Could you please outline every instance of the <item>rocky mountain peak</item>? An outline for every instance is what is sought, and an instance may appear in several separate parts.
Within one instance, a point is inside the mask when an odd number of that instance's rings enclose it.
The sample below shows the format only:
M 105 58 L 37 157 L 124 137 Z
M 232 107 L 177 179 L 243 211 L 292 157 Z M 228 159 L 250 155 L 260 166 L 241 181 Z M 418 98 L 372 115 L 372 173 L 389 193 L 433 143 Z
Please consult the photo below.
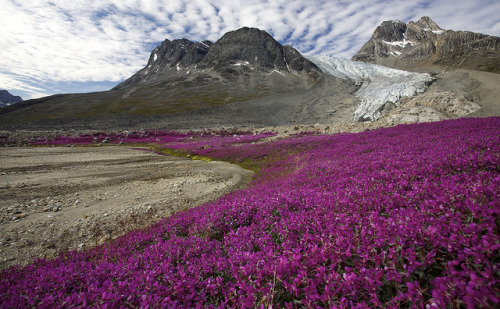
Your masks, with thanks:
M 207 41 L 195 43 L 187 39 L 166 40 L 152 51 L 146 66 L 128 79 L 114 88 L 116 90 L 122 89 L 146 82 L 154 82 L 172 78 L 176 80 L 189 76 L 202 75 L 201 79 L 205 80 L 209 70 L 223 78 L 231 79 L 252 74 L 271 73 L 275 72 L 284 76 L 291 73 L 295 75 L 305 74 L 306 78 L 318 79 L 322 72 L 315 64 L 306 59 L 296 50 L 290 46 L 283 46 L 265 31 L 254 28 L 245 27 L 227 33 L 214 43 Z
M 390 21 L 384 21 L 381 25 L 377 27 L 372 36 L 375 39 L 381 40 L 385 40 L 390 42 L 404 40 L 404 34 L 407 28 L 406 24 L 398 20 L 392 20 Z
M 427 16 L 423 16 L 416 22 L 411 21 L 407 24 L 412 25 L 416 25 L 423 29 L 425 31 L 430 31 L 428 30 L 435 31 L 444 31 L 444 29 L 440 28 L 431 18 Z
M 284 74 L 302 72 L 311 74 L 315 71 L 320 73 L 320 69 L 314 64 L 306 59 L 296 50 L 290 46 L 283 46 L 278 42 L 267 32 L 259 29 L 244 27 L 227 33 L 213 45 L 207 55 L 202 61 L 203 67 L 210 67 L 219 70 L 229 67 L 240 66 L 250 66 L 254 69 L 261 70 L 276 71 Z
M 3 107 L 11 105 L 19 102 L 24 100 L 19 96 L 15 96 L 11 94 L 6 90 L 0 90 L 0 107 Z
M 229 32 L 225 34 L 214 44 L 204 60 L 203 64 L 208 67 L 214 67 L 217 69 L 229 65 L 245 64 L 250 65 L 257 65 L 264 68 L 273 69 L 276 65 L 281 68 L 285 67 L 282 46 L 270 35 L 266 32 L 258 29 L 245 27 L 238 30 Z
M 205 57 L 213 43 L 208 40 L 196 43 L 184 38 L 183 39 L 165 40 L 151 52 L 147 65 L 142 69 L 125 81 L 118 85 L 112 89 L 123 89 L 137 84 L 146 80 L 156 79 L 159 75 L 172 75 L 172 67 L 174 73 L 179 71 L 180 69 L 192 66 L 197 64 Z
M 500 54 L 498 50 L 500 43 L 500 38 L 472 32 L 445 30 L 437 25 L 430 17 L 424 16 L 416 22 L 411 21 L 406 24 L 400 21 L 384 21 L 376 29 L 371 38 L 352 59 L 355 60 L 378 64 L 394 68 L 409 70 L 418 70 L 435 66 L 451 68 L 465 68 L 500 73 Z
M 205 41 L 196 43 L 184 38 L 182 39 L 178 39 L 171 41 L 167 39 L 160 45 L 153 50 L 148 61 L 148 66 L 155 66 L 155 65 L 172 67 L 179 64 L 185 67 L 196 64 L 206 55 L 210 47 L 213 43 L 209 41 Z

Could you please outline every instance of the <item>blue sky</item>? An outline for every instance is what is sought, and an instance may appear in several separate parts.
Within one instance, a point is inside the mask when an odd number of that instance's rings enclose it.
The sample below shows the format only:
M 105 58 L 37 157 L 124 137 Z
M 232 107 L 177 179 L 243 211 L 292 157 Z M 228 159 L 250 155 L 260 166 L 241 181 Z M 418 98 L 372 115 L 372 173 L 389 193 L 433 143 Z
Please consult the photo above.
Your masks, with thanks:
M 500 0 L 470 0 L 466 1 L 446 0 L 426 1 L 416 0 L 339 0 L 327 1 L 305 0 L 278 0 L 274 1 L 252 0 L 93 0 L 0 0 L 0 88 L 27 99 L 59 93 L 87 92 L 108 90 L 146 65 L 151 50 L 165 39 L 187 38 L 193 41 L 208 40 L 215 41 L 227 32 L 244 26 L 260 28 L 267 31 L 283 44 L 289 44 L 306 54 L 324 54 L 342 57 L 352 57 L 370 37 L 375 28 L 384 20 L 398 19 L 405 22 L 418 20 L 421 16 L 430 16 L 443 29 L 466 30 L 500 36 Z

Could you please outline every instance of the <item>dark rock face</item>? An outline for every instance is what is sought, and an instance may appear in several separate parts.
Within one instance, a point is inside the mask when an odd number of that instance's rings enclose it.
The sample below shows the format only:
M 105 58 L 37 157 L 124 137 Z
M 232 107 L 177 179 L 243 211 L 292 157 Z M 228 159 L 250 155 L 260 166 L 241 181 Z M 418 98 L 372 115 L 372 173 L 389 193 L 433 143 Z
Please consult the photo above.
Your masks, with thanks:
M 385 21 L 373 32 L 373 38 L 381 40 L 385 40 L 391 42 L 404 40 L 404 36 L 407 28 L 406 24 L 400 21 Z
M 251 73 L 260 74 L 264 72 L 269 73 L 274 71 L 284 74 L 293 73 L 297 74 L 304 73 L 308 78 L 317 79 L 323 73 L 317 66 L 305 58 L 291 46 L 283 46 L 266 32 L 258 29 L 245 27 L 238 30 L 226 33 L 221 39 L 214 43 L 207 41 L 195 43 L 185 39 L 170 41 L 166 40 L 152 51 L 147 66 L 122 83 L 115 87 L 114 90 L 125 89 L 135 85 L 173 78 L 185 77 L 190 74 L 199 75 L 203 70 L 204 76 L 200 79 L 207 79 L 206 71 L 211 71 L 211 75 L 217 74 L 219 78 L 227 78 L 231 79 L 236 76 L 247 75 Z
M 3 107 L 11 105 L 19 102 L 24 100 L 19 96 L 14 96 L 11 94 L 6 90 L 0 90 L 0 107 Z
M 283 47 L 266 32 L 258 29 L 248 28 L 244 28 L 227 33 L 213 45 L 205 58 L 202 62 L 203 67 L 212 67 L 216 69 L 221 69 L 229 65 L 235 65 L 246 61 L 250 65 L 257 65 L 263 68 L 270 69 L 287 70 L 284 56 Z
M 153 50 L 150 56 L 147 66 L 122 83 L 116 86 L 114 89 L 123 89 L 147 79 L 154 78 L 159 73 L 164 73 L 165 69 L 169 69 L 178 65 L 181 67 L 187 67 L 195 65 L 201 61 L 207 53 L 213 43 L 210 41 L 206 41 L 194 43 L 184 38 L 171 41 L 167 39 Z
M 411 21 L 407 24 L 400 21 L 384 21 L 374 32 L 371 38 L 352 59 L 355 60 L 379 64 L 399 69 L 416 70 L 437 65 L 449 68 L 463 68 L 500 73 L 500 54 L 498 49 L 500 45 L 500 38 L 472 32 L 445 30 L 441 28 L 429 17 L 423 17 L 416 22 Z
M 211 47 L 206 57 L 201 61 L 202 67 L 212 67 L 217 70 L 223 69 L 228 66 L 245 64 L 255 66 L 260 69 L 283 72 L 293 72 L 291 71 L 310 73 L 321 70 L 317 66 L 305 58 L 296 50 L 290 46 L 283 46 L 270 35 L 266 32 L 258 29 L 245 27 L 241 29 L 227 33 Z
M 210 47 L 213 43 L 209 41 L 194 43 L 186 39 L 172 41 L 166 40 L 159 46 L 153 50 L 153 51 L 148 62 L 148 66 L 161 65 L 169 65 L 171 66 L 178 63 L 184 67 L 196 64 L 206 55 Z

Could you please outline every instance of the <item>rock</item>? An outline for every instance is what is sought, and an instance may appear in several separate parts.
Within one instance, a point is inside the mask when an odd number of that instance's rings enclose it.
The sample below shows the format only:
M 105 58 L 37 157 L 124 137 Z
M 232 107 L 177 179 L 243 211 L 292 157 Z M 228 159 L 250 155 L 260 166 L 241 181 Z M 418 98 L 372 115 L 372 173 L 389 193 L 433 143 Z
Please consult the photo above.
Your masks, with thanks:
M 27 214 L 16 212 L 18 213 L 14 215 L 11 219 L 13 221 L 14 221 L 18 220 L 27 216 Z
M 407 106 L 424 106 L 432 108 L 437 111 L 450 117 L 462 117 L 478 110 L 481 108 L 477 103 L 467 100 L 464 96 L 448 91 L 443 91 L 438 93 L 434 92 L 428 92 L 416 97 L 411 98 L 404 103 Z
M 19 96 L 15 96 L 11 94 L 6 90 L 0 90 L 0 107 L 4 107 L 9 106 L 16 103 L 23 101 L 23 99 Z
M 398 109 L 391 113 L 383 119 L 390 125 L 409 123 L 414 123 L 429 122 L 440 121 L 448 118 L 438 111 L 432 108 L 424 106 L 411 106 L 409 107 L 403 107 Z
M 454 69 L 462 68 L 500 73 L 500 54 L 498 50 L 500 43 L 500 37 L 491 36 L 483 34 L 464 31 L 443 30 L 429 17 L 424 16 L 417 22 L 410 21 L 407 25 L 400 21 L 384 21 L 376 28 L 371 38 L 352 58 L 354 60 L 373 63 L 400 69 L 413 70 L 432 65 L 436 65 Z

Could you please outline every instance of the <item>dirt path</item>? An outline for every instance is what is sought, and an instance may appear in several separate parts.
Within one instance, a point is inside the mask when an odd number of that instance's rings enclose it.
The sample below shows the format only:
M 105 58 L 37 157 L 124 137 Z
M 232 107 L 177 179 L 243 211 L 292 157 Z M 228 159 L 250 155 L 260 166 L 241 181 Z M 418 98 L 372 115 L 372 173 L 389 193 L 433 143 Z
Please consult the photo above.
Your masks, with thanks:
M 35 258 L 52 258 L 61 250 L 83 250 L 119 236 L 131 230 L 149 225 L 178 211 L 202 204 L 244 185 L 251 177 L 252 173 L 237 166 L 221 162 L 209 162 L 162 156 L 126 147 L 108 146 L 104 147 L 77 147 L 73 148 L 59 147 L 0 148 L 0 269 L 17 264 L 25 265 Z

